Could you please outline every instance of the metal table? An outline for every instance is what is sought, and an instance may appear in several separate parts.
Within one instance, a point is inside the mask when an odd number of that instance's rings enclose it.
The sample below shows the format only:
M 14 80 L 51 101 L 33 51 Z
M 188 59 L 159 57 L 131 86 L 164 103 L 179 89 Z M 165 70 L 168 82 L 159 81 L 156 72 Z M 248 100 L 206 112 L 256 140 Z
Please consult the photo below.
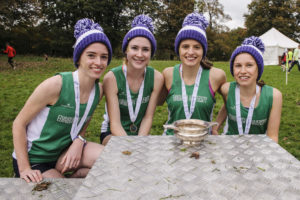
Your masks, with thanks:
M 48 186 L 48 189 L 41 191 L 36 191 L 32 189 L 38 184 L 34 183 L 28 183 L 24 180 L 19 178 L 0 178 L 0 200 L 24 200 L 22 199 L 30 200 L 36 200 L 40 199 L 55 200 L 59 199 L 62 200 L 68 200 L 72 199 L 84 179 L 77 178 L 75 179 L 73 178 L 46 178 L 42 181 L 51 182 L 51 185 Z
M 110 141 L 99 158 L 96 162 L 73 199 L 137 199 L 150 200 L 189 199 L 206 200 L 210 199 L 219 200 L 228 199 L 232 200 L 236 199 L 282 200 L 282 199 L 293 200 L 300 199 L 300 162 L 268 137 L 264 135 L 226 136 L 215 136 L 209 135 L 199 146 L 189 147 L 182 145 L 175 136 L 150 136 L 142 137 L 136 136 L 112 137 Z M 193 152 L 199 152 L 199 158 L 190 157 Z

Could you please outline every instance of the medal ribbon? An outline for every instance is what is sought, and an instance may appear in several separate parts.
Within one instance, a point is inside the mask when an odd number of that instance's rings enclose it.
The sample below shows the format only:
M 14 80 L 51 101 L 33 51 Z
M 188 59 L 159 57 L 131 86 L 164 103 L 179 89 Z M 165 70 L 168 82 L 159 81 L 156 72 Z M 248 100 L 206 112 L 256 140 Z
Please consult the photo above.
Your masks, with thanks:
M 145 77 L 144 79 L 142 82 L 141 87 L 140 85 L 139 94 L 136 103 L 135 111 L 133 111 L 133 105 L 131 96 L 129 86 L 127 79 L 127 66 L 125 65 L 123 65 L 123 70 L 126 81 L 126 93 L 128 106 L 130 119 L 132 123 L 134 123 L 138 115 L 141 105 L 143 94 L 144 87 L 144 83 Z M 146 67 L 145 69 L 145 75 L 146 77 Z
M 80 121 L 79 120 L 80 99 L 80 86 L 78 74 L 78 70 L 76 70 L 73 74 L 74 87 L 75 97 L 75 115 L 73 121 L 71 131 L 71 136 L 73 141 L 79 133 L 79 132 L 83 125 L 86 120 L 88 113 L 90 111 L 95 95 L 95 91 L 96 89 L 95 84 L 89 96 L 88 102 L 83 116 L 82 117 Z
M 245 132 L 243 132 L 243 131 L 240 107 L 241 103 L 240 102 L 240 89 L 239 84 L 237 84 L 235 90 L 236 109 L 236 115 L 237 123 L 238 127 L 239 135 L 248 134 L 250 129 L 251 124 L 253 115 L 254 107 L 256 99 L 256 97 L 259 91 L 259 87 L 260 86 L 256 85 L 256 93 L 252 98 L 248 112 L 247 118 L 246 121 Z
M 186 119 L 190 119 L 194 111 L 195 107 L 196 99 L 198 91 L 198 89 L 200 85 L 200 80 L 202 72 L 202 68 L 200 64 L 200 66 L 195 80 L 193 92 L 192 94 L 191 101 L 190 110 L 188 107 L 188 98 L 186 93 L 186 89 L 182 74 L 182 65 L 180 65 L 180 73 L 182 85 L 182 97 L 184 109 L 185 114 L 186 118 Z

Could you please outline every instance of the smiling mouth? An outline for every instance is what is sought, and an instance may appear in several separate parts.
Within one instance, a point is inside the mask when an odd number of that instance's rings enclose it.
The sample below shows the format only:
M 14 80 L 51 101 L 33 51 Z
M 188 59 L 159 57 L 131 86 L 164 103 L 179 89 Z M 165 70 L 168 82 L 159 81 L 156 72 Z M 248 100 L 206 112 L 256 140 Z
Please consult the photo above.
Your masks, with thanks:
M 247 80 L 251 77 L 245 76 L 240 76 L 239 79 L 242 80 Z
M 92 68 L 94 71 L 99 72 L 103 71 L 104 68 Z
M 144 62 L 144 60 L 134 59 L 135 62 Z
M 197 60 L 196 59 L 196 57 L 186 57 L 186 60 L 191 61 Z

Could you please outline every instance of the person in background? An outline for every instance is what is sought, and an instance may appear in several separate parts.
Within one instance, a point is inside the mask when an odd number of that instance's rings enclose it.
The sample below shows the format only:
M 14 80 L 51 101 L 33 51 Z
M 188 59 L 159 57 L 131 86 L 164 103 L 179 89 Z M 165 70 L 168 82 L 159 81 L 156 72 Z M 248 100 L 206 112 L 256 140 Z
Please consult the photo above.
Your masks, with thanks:
M 286 67 L 287 53 L 288 52 L 286 48 L 281 57 L 281 66 L 283 73 L 285 71 Z
M 48 55 L 46 54 L 44 54 L 44 60 L 47 61 L 48 61 Z
M 215 97 L 215 93 L 218 92 L 222 84 L 226 82 L 226 76 L 223 70 L 213 67 L 206 57 L 208 45 L 207 46 L 206 29 L 208 23 L 204 16 L 201 14 L 195 12 L 186 16 L 181 29 L 178 33 L 175 40 L 175 53 L 179 56 L 181 63 L 172 67 L 164 69 L 163 74 L 165 81 L 164 89 L 159 102 L 160 106 L 166 100 L 168 106 L 169 116 L 167 124 L 171 124 L 177 120 L 184 119 L 200 119 L 206 121 L 211 121 L 214 106 L 216 101 Z M 170 136 L 174 134 L 173 130 L 169 129 L 164 133 Z
M 14 65 L 13 59 L 16 55 L 16 52 L 14 48 L 7 42 L 6 45 L 6 50 L 3 50 L 3 53 L 7 54 L 8 58 L 8 63 L 11 65 L 12 69 L 16 69 L 16 67 Z
M 112 135 L 117 136 L 135 135 L 144 136 L 149 134 L 152 126 L 152 122 L 158 99 L 164 80 L 160 72 L 148 66 L 151 58 L 154 54 L 156 49 L 156 41 L 153 34 L 152 18 L 144 15 L 137 15 L 132 22 L 132 28 L 128 31 L 123 40 L 122 50 L 125 55 L 124 61 L 122 65 L 114 68 L 105 75 L 103 81 L 107 107 L 101 129 L 100 142 L 105 145 L 106 145 Z
M 24 179 L 28 182 L 38 182 L 45 178 L 63 178 L 65 172 L 70 172 L 69 176 L 73 178 L 85 177 L 95 161 L 99 156 L 103 148 L 100 144 L 86 141 L 84 137 L 86 129 L 91 119 L 93 113 L 101 98 L 103 93 L 101 84 L 99 82 L 100 77 L 110 62 L 112 57 L 112 50 L 110 42 L 100 25 L 87 18 L 77 21 L 75 27 L 74 34 L 76 41 L 74 46 L 73 57 L 74 64 L 77 70 L 73 72 L 63 72 L 45 80 L 35 89 L 14 121 L 12 130 L 14 147 L 13 158 L 13 166 L 16 177 L 20 177 Z
M 232 82 L 228 82 L 222 85 L 221 91 L 226 107 L 223 106 L 218 115 L 216 120 L 220 125 L 213 127 L 213 134 L 217 135 L 219 127 L 221 126 L 227 115 L 227 125 L 224 131 L 226 135 L 268 134 L 267 135 L 276 142 L 278 142 L 278 138 L 282 104 L 282 93 L 277 89 L 264 84 L 263 82 L 259 82 L 264 70 L 263 54 L 264 50 L 264 45 L 258 37 L 253 36 L 245 39 L 241 46 L 237 47 L 231 55 L 230 64 L 230 71 L 236 81 Z
M 289 69 L 288 70 L 289 73 L 292 69 L 294 65 L 297 65 L 298 67 L 298 71 L 300 71 L 300 62 L 299 64 L 300 60 L 299 62 L 300 58 L 300 54 L 299 50 L 300 48 L 300 44 L 297 46 L 299 47 L 294 49 L 292 63 Z
M 289 67 L 290 69 L 292 62 L 293 58 L 293 54 L 292 49 L 289 49 L 287 55 L 288 68 L 286 69 L 288 70 Z

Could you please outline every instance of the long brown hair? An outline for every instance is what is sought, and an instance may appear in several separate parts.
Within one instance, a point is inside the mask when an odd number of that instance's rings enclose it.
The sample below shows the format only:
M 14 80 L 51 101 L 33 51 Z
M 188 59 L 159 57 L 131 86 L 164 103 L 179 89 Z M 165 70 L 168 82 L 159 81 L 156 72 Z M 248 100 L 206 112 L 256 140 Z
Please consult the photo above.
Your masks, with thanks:
M 203 68 L 206 69 L 211 69 L 211 68 L 213 65 L 211 61 L 209 61 L 207 57 L 204 57 L 201 61 L 200 63 Z
M 257 80 L 257 86 L 258 84 L 261 88 L 262 87 L 266 84 L 265 83 L 263 80 L 259 80 L 258 82 Z

